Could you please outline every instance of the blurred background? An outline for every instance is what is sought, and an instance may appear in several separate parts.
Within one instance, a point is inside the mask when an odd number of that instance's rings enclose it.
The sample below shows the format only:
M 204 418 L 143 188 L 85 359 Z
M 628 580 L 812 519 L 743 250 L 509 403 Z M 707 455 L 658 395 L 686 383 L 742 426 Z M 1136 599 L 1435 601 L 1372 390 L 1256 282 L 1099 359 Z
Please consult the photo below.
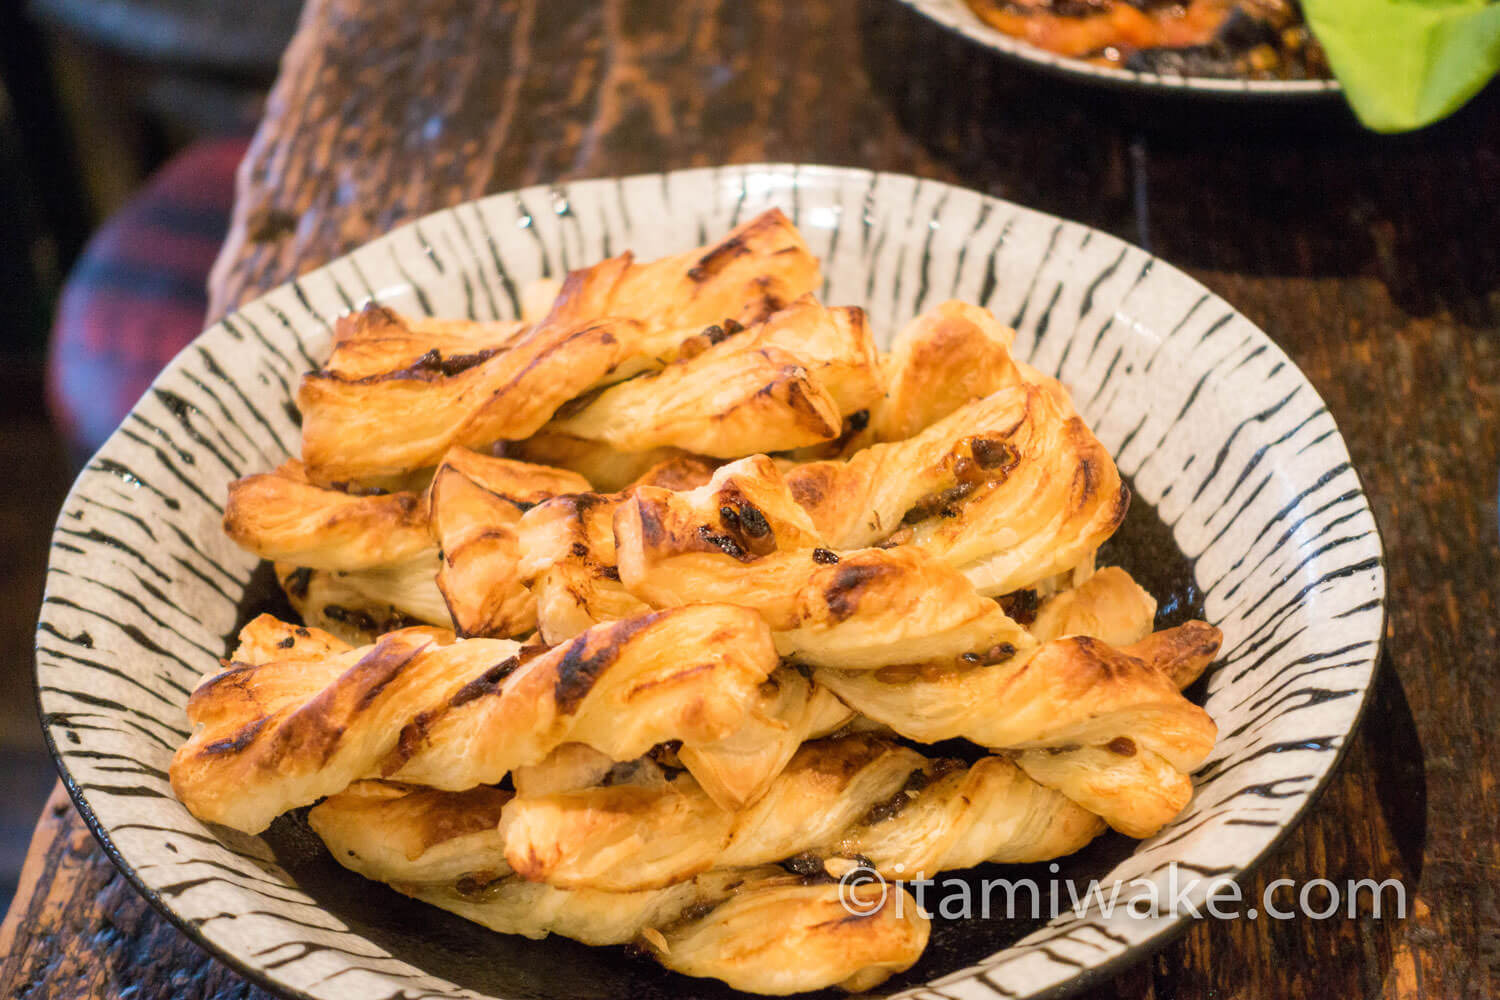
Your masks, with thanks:
M 33 632 L 53 522 L 72 477 L 170 357 L 202 328 L 207 275 L 227 227 L 235 173 L 301 6 L 295 0 L 32 0 L 0 4 L 0 354 L 6 376 L 0 395 L 0 672 L 0 914 L 8 907 L 37 815 L 56 778 L 37 723 L 32 675 Z

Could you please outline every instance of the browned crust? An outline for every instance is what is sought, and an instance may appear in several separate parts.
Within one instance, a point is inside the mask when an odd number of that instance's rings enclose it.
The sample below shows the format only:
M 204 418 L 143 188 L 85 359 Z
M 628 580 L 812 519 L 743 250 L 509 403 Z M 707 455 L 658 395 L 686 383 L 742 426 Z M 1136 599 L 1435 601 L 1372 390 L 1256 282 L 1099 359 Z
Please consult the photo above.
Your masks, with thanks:
M 1186 688 L 1200 676 L 1218 654 L 1223 638 L 1221 630 L 1203 621 L 1193 620 L 1173 628 L 1157 632 L 1134 644 L 1122 648 L 1119 652 L 1143 661 L 1165 674 L 1180 689 Z
M 421 496 L 408 491 L 377 495 L 357 495 L 315 485 L 306 480 L 301 463 L 292 461 L 273 472 L 244 477 L 231 484 L 222 523 L 225 533 L 236 543 L 263 558 L 321 569 L 362 569 L 402 561 L 430 546 L 427 505 Z

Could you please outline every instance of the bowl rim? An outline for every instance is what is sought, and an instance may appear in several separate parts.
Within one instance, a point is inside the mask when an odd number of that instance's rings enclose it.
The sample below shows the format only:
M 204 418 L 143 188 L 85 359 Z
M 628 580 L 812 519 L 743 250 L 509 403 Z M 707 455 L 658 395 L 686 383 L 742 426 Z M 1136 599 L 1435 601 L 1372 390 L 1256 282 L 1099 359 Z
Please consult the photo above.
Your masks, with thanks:
M 397 238 L 417 233 L 422 225 L 458 209 L 516 197 L 529 191 L 568 192 L 576 186 L 615 185 L 646 179 L 697 176 L 712 180 L 727 168 L 743 173 L 790 174 L 795 183 L 805 174 L 872 183 L 883 177 L 949 189 L 1056 223 L 1066 223 L 1126 249 L 1134 245 L 1110 233 L 971 188 L 895 171 L 787 161 L 766 161 L 614 175 L 538 184 L 496 192 L 425 213 L 264 292 L 214 321 L 172 358 L 152 382 L 153 389 L 208 333 L 234 319 L 241 310 L 314 277 L 359 251 L 392 246 Z M 113 841 L 107 825 L 97 816 L 55 739 L 42 701 L 40 649 L 33 645 L 32 689 L 38 720 L 49 753 L 72 802 L 108 858 L 138 893 L 190 941 L 249 981 L 275 995 L 304 1000 L 320 999 L 273 976 L 266 967 L 255 965 L 204 934 L 151 887 Z M 1389 602 L 1384 541 L 1361 475 L 1351 460 L 1347 462 L 1359 488 L 1359 502 L 1371 521 L 1370 545 L 1374 545 L 1379 619 L 1368 658 L 1372 667 L 1349 722 L 1316 782 L 1302 792 L 1302 802 L 1253 855 L 1233 872 L 1232 880 L 1242 884 L 1291 833 L 1323 795 L 1344 760 L 1372 701 L 1372 693 L 1384 669 Z M 1146 959 L 1190 929 L 1198 920 L 1175 912 L 1147 936 L 1125 946 L 1118 954 L 1081 968 L 1064 979 L 1021 996 L 1018 1000 L 1061 1000 Z M 1146 255 L 1154 268 L 1164 270 L 1225 306 L 1264 339 L 1266 347 L 1288 365 L 1305 384 L 1313 399 L 1326 409 L 1326 403 L 1301 367 L 1261 328 L 1190 275 L 1152 253 L 1136 248 Z M 53 539 L 89 468 L 121 436 L 118 428 L 91 458 L 70 487 L 54 523 Z M 1336 442 L 1348 459 L 1348 444 L 1330 412 Z M 50 554 L 42 604 L 53 589 L 53 558 Z M 39 617 L 34 637 L 41 642 L 44 621 Z M 941 976 L 956 976 L 971 966 Z M 996 955 L 1012 947 L 1005 944 Z
M 1259 80 L 1198 76 L 1093 65 L 1083 60 L 1059 55 L 994 29 L 967 8 L 966 0 L 895 0 L 949 32 L 1005 58 L 1060 79 L 1122 91 L 1167 96 L 1185 96 L 1239 102 L 1291 103 L 1324 101 L 1342 96 L 1344 90 L 1337 79 Z

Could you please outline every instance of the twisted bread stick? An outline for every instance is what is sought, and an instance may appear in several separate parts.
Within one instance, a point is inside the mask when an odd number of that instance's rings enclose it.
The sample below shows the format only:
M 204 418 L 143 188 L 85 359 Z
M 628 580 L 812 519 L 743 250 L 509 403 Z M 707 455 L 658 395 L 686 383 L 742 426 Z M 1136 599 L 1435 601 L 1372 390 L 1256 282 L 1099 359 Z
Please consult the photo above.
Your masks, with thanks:
M 714 336 L 699 350 L 682 349 L 677 360 L 662 369 L 611 387 L 578 406 L 565 408 L 548 426 L 547 431 L 603 442 L 620 451 L 635 452 L 673 446 L 713 456 L 728 457 L 795 448 L 838 436 L 842 416 L 871 406 L 882 393 L 875 348 L 861 309 L 826 309 L 808 296 L 746 330 Z
M 430 352 L 401 367 L 353 377 L 330 369 L 304 375 L 297 401 L 303 416 L 303 459 L 313 482 L 365 481 L 435 465 L 451 445 L 480 446 L 499 440 L 520 440 L 536 432 L 562 404 L 592 389 L 661 367 L 674 357 L 680 344 L 707 325 L 731 318 L 758 320 L 819 285 L 818 267 L 793 227 L 778 213 L 767 213 L 741 227 L 716 246 L 646 264 L 636 264 L 628 254 L 570 274 L 548 318 L 495 347 L 451 358 Z
M 998 595 L 1025 588 L 1077 564 L 1109 537 L 1122 521 L 1129 501 L 1112 459 L 1077 416 L 1070 415 L 1046 388 L 1019 381 L 958 409 L 912 438 L 865 448 L 846 461 L 809 462 L 785 473 L 792 496 L 806 508 L 831 549 L 840 550 L 875 544 L 912 544 L 962 571 L 982 595 Z
M 713 870 L 661 889 L 629 892 L 566 890 L 508 875 L 502 854 L 494 850 L 497 810 L 508 794 L 485 788 L 463 793 L 403 789 L 376 783 L 363 783 L 314 807 L 308 820 L 337 860 L 360 874 L 388 881 L 395 889 L 501 932 L 539 937 L 555 932 L 593 945 L 642 943 L 665 965 L 691 975 L 719 978 L 740 989 L 771 993 L 798 992 L 837 984 L 864 990 L 914 962 L 926 944 L 929 923 L 913 900 L 900 889 L 850 888 L 796 876 L 774 867 Z
M 815 670 L 815 677 L 855 710 L 909 738 L 928 743 L 960 736 L 995 750 L 1037 750 L 1017 756 L 1018 763 L 1040 781 L 1067 792 L 1118 829 L 1134 836 L 1147 836 L 1176 815 L 1191 793 L 1191 774 L 1211 751 L 1217 730 L 1207 713 L 1181 696 L 1172 676 L 1160 667 L 1083 635 L 1051 641 L 995 666 L 896 667 L 878 671 Z M 1185 648 L 1203 665 L 1218 650 L 1218 630 L 1193 622 L 1180 633 L 1134 647 L 1138 651 L 1186 659 Z M 1064 782 L 1063 765 L 1074 765 L 1083 770 Z M 1194 672 L 1179 662 L 1173 674 Z M 1105 747 L 1107 756 L 1088 749 Z
M 772 208 L 738 226 L 718 242 L 649 262 L 638 262 L 630 252 L 568 274 L 546 320 L 553 323 L 574 323 L 604 316 L 631 317 L 663 328 L 701 328 L 733 319 L 745 325 L 764 318 L 799 297 L 818 288 L 822 281 L 818 259 L 811 254 L 797 229 L 780 210 Z
M 875 886 L 847 889 L 828 881 L 811 883 L 777 868 L 716 870 L 664 889 L 631 893 L 563 890 L 514 878 L 504 879 L 466 894 L 456 888 L 392 884 L 392 888 L 502 933 L 541 937 L 551 932 L 594 945 L 638 943 L 666 968 L 691 976 L 720 979 L 736 990 L 771 995 L 796 994 L 835 986 L 862 993 L 914 964 L 926 946 L 931 922 L 903 889 Z
M 377 495 L 356 495 L 314 485 L 307 479 L 301 462 L 290 461 L 274 472 L 243 477 L 230 485 L 222 527 L 233 541 L 264 559 L 287 562 L 312 569 L 355 570 L 378 567 L 408 560 L 432 548 L 425 497 L 406 491 Z
M 503 348 L 527 331 L 529 324 L 523 321 L 476 322 L 400 316 L 386 307 L 371 303 L 361 310 L 341 316 L 335 321 L 333 350 L 323 369 L 345 378 L 359 378 L 409 367 L 426 356 L 451 365 L 465 357 Z
M 722 601 L 756 609 L 776 633 L 777 651 L 800 662 L 854 669 L 871 669 L 894 663 L 949 659 L 971 652 L 1029 645 L 1031 641 L 995 602 L 981 597 L 961 574 L 915 548 L 871 549 L 839 554 L 820 548 L 821 537 L 803 509 L 794 502 L 773 462 L 760 455 L 721 467 L 707 485 L 683 494 L 646 487 L 634 489 L 614 513 L 615 554 L 621 581 L 629 593 L 659 608 L 701 600 Z
M 461 693 L 418 714 L 400 735 L 399 745 L 382 767 L 385 777 L 454 790 L 496 782 L 516 767 L 540 762 L 561 742 L 584 742 L 616 760 L 631 760 L 662 741 L 679 740 L 688 746 L 721 740 L 737 729 L 756 704 L 758 688 L 778 663 L 765 623 L 747 609 L 707 604 L 645 614 L 593 627 L 572 640 L 514 668 L 513 673 L 482 678 Z
M 236 665 L 203 683 L 189 700 L 188 713 L 196 731 L 175 756 L 170 771 L 175 794 L 200 819 L 256 833 L 282 812 L 341 790 L 359 778 L 382 775 L 456 791 L 499 781 L 514 767 L 538 762 L 560 743 L 580 740 L 622 761 L 637 757 L 658 742 L 710 743 L 734 733 L 754 705 L 760 684 L 777 663 L 764 623 L 743 609 L 703 604 L 602 626 L 563 646 L 523 661 L 521 646 L 504 640 L 476 639 L 447 643 L 430 629 L 410 629 L 385 635 L 377 645 L 319 658 Z
M 355 780 L 368 775 L 395 744 L 403 725 L 426 706 L 444 703 L 472 679 L 515 655 L 520 646 L 504 640 L 477 640 L 446 644 L 429 628 L 391 632 L 374 645 L 324 657 L 235 665 L 202 683 L 188 700 L 187 713 L 195 732 L 174 756 L 169 773 L 175 795 L 196 817 L 252 833 L 262 831 L 279 813 L 341 790 Z
M 1103 828 L 1098 819 L 1063 795 L 1038 784 L 1005 758 L 988 757 L 969 767 L 958 761 L 932 761 L 901 745 L 866 735 L 806 743 L 758 802 L 739 812 L 720 809 L 691 777 L 681 777 L 664 785 L 597 787 L 512 800 L 502 810 L 501 830 L 506 862 L 522 877 L 560 887 L 628 891 L 672 885 L 709 869 L 761 865 L 798 855 L 867 857 L 885 877 L 894 879 L 970 866 L 986 860 L 1015 862 L 1045 860 L 1078 850 Z

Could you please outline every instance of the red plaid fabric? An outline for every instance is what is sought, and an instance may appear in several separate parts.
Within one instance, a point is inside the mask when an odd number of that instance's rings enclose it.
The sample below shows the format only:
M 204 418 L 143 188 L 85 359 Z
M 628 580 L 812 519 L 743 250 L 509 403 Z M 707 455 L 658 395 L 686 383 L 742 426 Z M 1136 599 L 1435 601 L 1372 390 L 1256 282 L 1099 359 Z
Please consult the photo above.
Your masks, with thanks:
M 201 331 L 206 307 L 206 281 L 228 227 L 236 167 L 246 152 L 246 139 L 207 140 L 192 145 L 159 169 L 132 201 L 111 218 L 94 234 L 64 285 L 52 335 L 48 371 L 48 394 L 51 413 L 77 455 L 91 455 L 115 428 L 165 364 Z

